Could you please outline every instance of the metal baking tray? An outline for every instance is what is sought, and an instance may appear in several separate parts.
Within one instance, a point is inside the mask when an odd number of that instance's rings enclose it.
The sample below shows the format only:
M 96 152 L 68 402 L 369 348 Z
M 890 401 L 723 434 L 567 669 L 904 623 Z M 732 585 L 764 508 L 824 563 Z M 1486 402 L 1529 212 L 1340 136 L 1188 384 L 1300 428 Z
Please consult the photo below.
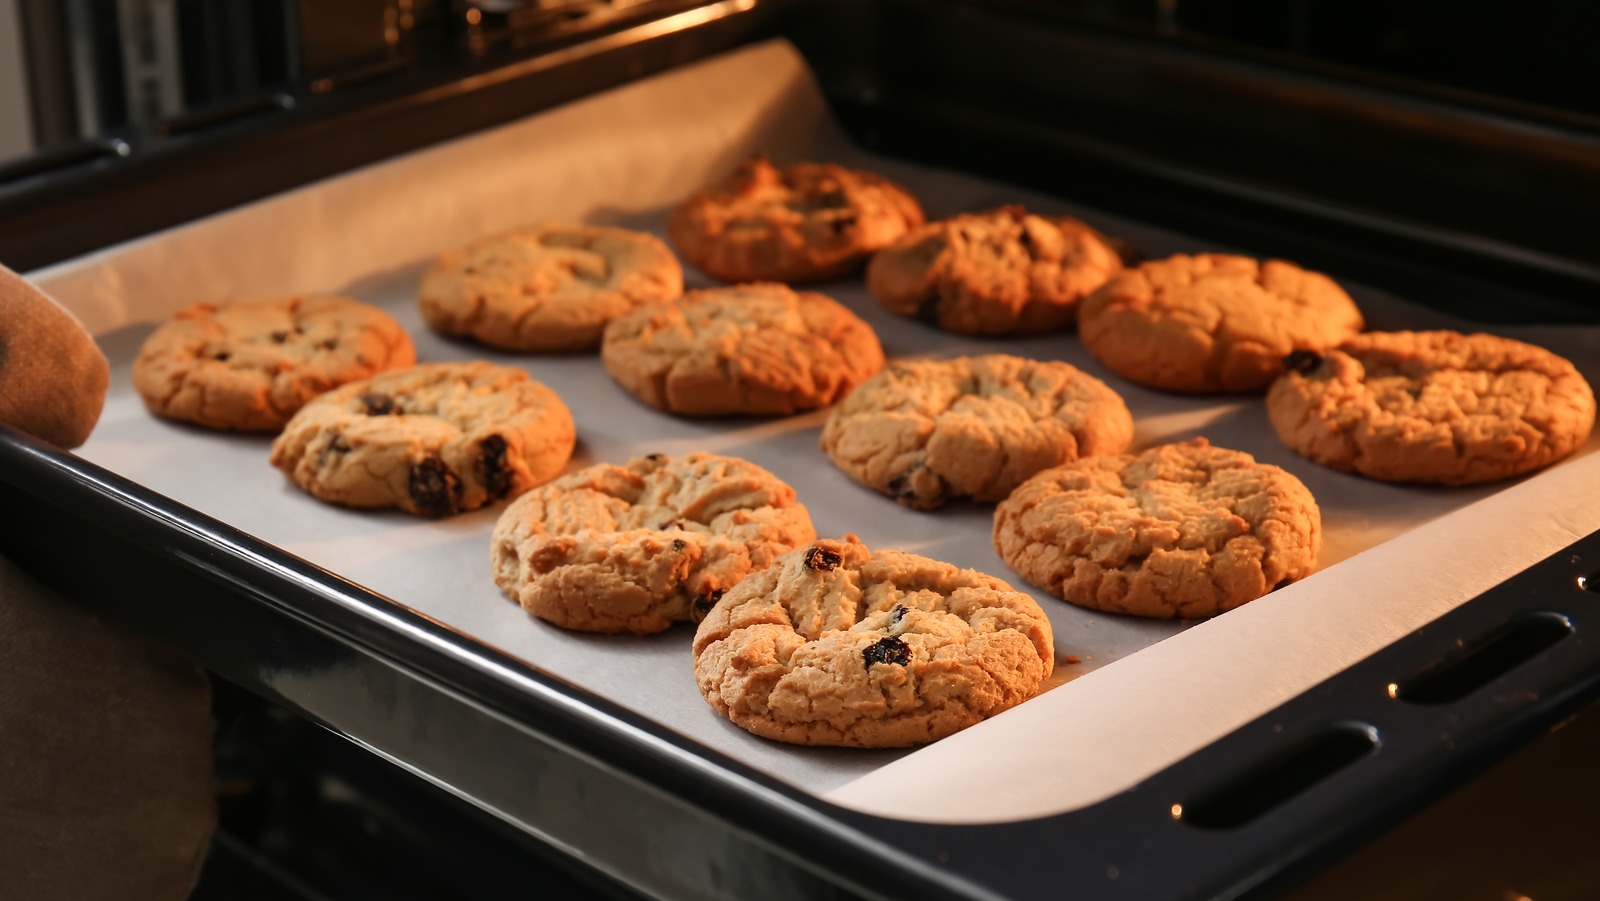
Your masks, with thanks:
M 1591 536 L 1179 762 L 1087 806 L 1019 821 L 938 823 L 861 812 L 796 786 L 795 777 L 716 750 L 703 740 L 385 598 L 123 477 L 8 432 L 3 443 L 6 550 L 84 603 L 140 624 L 222 674 L 320 720 L 350 738 L 651 894 L 667 897 L 819 897 L 846 891 L 887 897 L 1222 896 L 1269 889 L 1476 769 L 1592 696 L 1595 661 L 1582 625 L 1593 596 L 1577 579 L 1599 568 Z M 1572 467 L 1529 482 L 1494 498 L 1490 517 L 1515 517 L 1519 503 L 1592 508 L 1593 469 Z M 72 549 L 93 541 L 105 564 L 83 568 Z M 935 780 L 907 779 L 907 788 L 936 794 L 948 788 Z M 114 271 L 112 252 L 77 277 Z M 1024 770 L 1004 774 L 1025 786 L 1032 774 Z M 1411 542 L 1418 553 L 1439 554 L 1440 547 Z M 1390 574 L 1406 565 L 1400 552 L 1387 565 Z

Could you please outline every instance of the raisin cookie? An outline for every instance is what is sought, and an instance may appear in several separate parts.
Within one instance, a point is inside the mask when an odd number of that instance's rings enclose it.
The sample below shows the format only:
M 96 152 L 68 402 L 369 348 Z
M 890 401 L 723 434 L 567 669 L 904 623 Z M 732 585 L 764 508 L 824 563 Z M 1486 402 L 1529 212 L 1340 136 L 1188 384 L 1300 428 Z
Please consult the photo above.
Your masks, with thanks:
M 1592 389 L 1569 361 L 1539 347 L 1490 335 L 1435 331 L 1362 334 L 1323 355 L 1300 351 L 1284 359 L 1284 374 L 1270 389 L 1266 400 L 1272 425 L 1285 446 L 1333 469 L 1387 481 L 1457 485 L 1493 481 L 1542 468 L 1572 453 L 1586 441 L 1594 423 L 1596 406 Z
M 1060 330 L 1075 325 L 1079 303 L 1123 268 L 1118 251 L 1103 235 L 1076 219 L 1031 215 L 1017 205 L 986 212 L 962 215 L 923 226 L 874 256 L 866 273 L 869 290 L 883 305 L 902 315 L 928 318 L 946 331 L 981 336 L 1021 336 Z
M 498 235 L 441 255 L 420 281 L 419 304 L 423 317 L 432 328 L 447 335 L 469 337 L 493 347 L 515 351 L 582 351 L 597 347 L 606 323 L 640 305 L 673 300 L 683 292 L 682 267 L 665 244 L 652 235 L 619 228 L 561 224 L 543 224 Z
M 1126 449 L 1133 436 L 1133 420 L 1123 399 L 1103 383 L 1064 362 L 1031 360 L 1008 355 L 988 355 L 936 361 L 898 361 L 854 392 L 830 415 L 821 437 L 821 447 L 844 472 L 859 483 L 917 509 L 935 509 L 952 497 L 968 497 L 987 502 L 1001 501 L 1021 482 L 1042 470 L 1091 455 L 1116 454 Z
M 1179 255 L 1127 269 L 1085 300 L 1079 312 L 1079 330 L 1085 346 L 1102 364 L 1126 379 L 1163 390 L 1188 393 L 1253 392 L 1265 389 L 1281 371 L 1282 357 L 1295 350 L 1325 350 L 1359 331 L 1364 323 L 1360 312 L 1345 291 L 1327 277 L 1281 261 L 1260 262 L 1241 256 L 1205 254 L 1193 256 Z
M 221 430 L 278 432 L 308 400 L 341 385 L 416 362 L 412 340 L 395 320 L 379 309 L 352 299 L 327 296 L 299 296 L 220 304 L 202 303 L 184 308 L 146 338 L 132 367 L 132 382 L 148 408 L 158 415 Z
M 874 330 L 844 306 L 818 293 L 796 293 L 780 284 L 761 283 L 689 292 L 677 303 L 645 306 L 614 321 L 606 330 L 602 351 L 603 366 L 621 386 L 652 407 L 686 416 L 753 415 L 787 415 L 829 405 L 881 369 L 885 360 Z
M 384 374 L 331 391 L 302 408 L 273 443 L 270 462 L 306 491 L 324 501 L 360 508 L 396 508 L 419 516 L 440 517 L 472 510 L 547 482 L 565 466 L 575 446 L 575 428 L 569 411 L 556 394 L 521 370 L 482 362 L 424 364 Z
M 865 747 L 899 747 L 936 741 L 1029 699 L 1053 670 L 1054 656 L 1051 625 L 1036 601 L 997 578 L 909 553 L 870 550 L 849 534 L 842 541 L 824 540 L 782 556 L 772 567 L 746 578 L 727 592 L 698 628 L 693 644 L 695 680 L 710 706 L 739 726 L 762 737 L 799 744 Z
M 904 189 L 879 176 L 830 164 L 800 163 L 782 171 L 760 156 L 743 164 L 728 181 L 703 190 L 679 206 L 670 217 L 668 239 L 683 257 L 701 270 L 724 281 L 814 281 L 844 275 L 858 268 L 868 257 L 923 223 L 923 212 L 914 198 Z
M 816 534 L 806 508 L 796 501 L 793 489 L 763 468 L 740 459 L 698 453 L 676 458 L 655 453 L 620 466 L 601 464 L 570 474 L 520 497 L 502 514 L 492 537 L 491 564 L 496 584 L 527 611 L 559 626 L 583 631 L 646 634 L 665 630 L 675 622 L 700 620 L 726 591 L 748 574 L 770 566 L 780 555 L 813 540 Z
M 1002 559 L 1024 579 L 1074 604 L 1103 611 L 1161 618 L 1208 616 L 1232 609 L 1313 572 L 1321 544 L 1320 512 L 1309 490 L 1296 477 L 1277 467 L 1258 463 L 1246 453 L 1211 446 L 1202 438 L 1159 447 L 1138 454 L 1090 458 L 1043 472 L 1024 483 L 996 509 L 993 538 Z

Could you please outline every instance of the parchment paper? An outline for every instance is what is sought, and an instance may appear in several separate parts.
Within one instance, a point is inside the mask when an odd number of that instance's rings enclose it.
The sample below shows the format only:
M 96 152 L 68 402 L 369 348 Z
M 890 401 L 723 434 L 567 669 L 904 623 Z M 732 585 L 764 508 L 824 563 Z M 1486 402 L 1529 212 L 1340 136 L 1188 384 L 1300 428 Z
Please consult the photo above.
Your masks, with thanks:
M 1131 240 L 1148 256 L 1223 248 L 1005 185 L 864 154 L 842 138 L 799 55 L 784 43 L 746 49 L 484 133 L 438 146 L 33 274 L 97 334 L 113 364 L 113 383 L 104 418 L 81 455 L 800 787 L 847 806 L 912 819 L 968 821 L 1013 819 L 1073 809 L 1125 788 L 1590 529 L 1600 528 L 1596 465 L 1570 465 L 1515 485 L 1449 490 L 1387 486 L 1324 470 L 1277 445 L 1259 398 L 1185 398 L 1147 391 L 1105 373 L 1071 334 L 1020 341 L 974 341 L 951 336 L 884 312 L 854 279 L 820 287 L 873 323 L 890 357 L 1000 352 L 1068 361 L 1104 379 L 1124 395 L 1136 417 L 1135 448 L 1200 435 L 1286 468 L 1306 482 L 1322 506 L 1326 535 L 1319 575 L 1199 626 L 1096 614 L 1034 592 L 1053 620 L 1059 653 L 1082 661 L 1060 665 L 1048 691 L 1011 712 L 918 752 L 802 749 L 755 738 L 714 715 L 692 684 L 688 626 L 645 638 L 568 633 L 531 618 L 498 593 L 489 576 L 487 540 L 500 507 L 439 522 L 325 506 L 294 488 L 266 463 L 270 438 L 215 433 L 159 420 L 147 414 L 129 383 L 129 363 L 153 324 L 188 303 L 330 290 L 381 305 L 410 329 L 422 360 L 483 359 L 523 366 L 566 398 L 581 438 L 571 468 L 648 453 L 706 450 L 749 458 L 794 484 L 823 536 L 855 531 L 870 547 L 907 549 L 1012 579 L 990 544 L 991 507 L 959 503 L 933 514 L 910 511 L 849 482 L 816 447 L 824 413 L 777 420 L 684 421 L 646 409 L 614 385 L 593 356 L 512 356 L 433 336 L 415 311 L 416 280 L 433 254 L 494 231 L 545 218 L 620 224 L 661 233 L 670 206 L 758 149 L 782 161 L 825 158 L 878 170 L 914 189 L 932 218 L 1012 202 L 1074 215 Z M 1442 315 L 1351 284 L 1372 328 L 1460 326 Z M 1571 330 L 1501 330 L 1565 353 L 1597 380 L 1600 334 Z M 1394 537 L 1503 490 L 1488 504 L 1393 541 Z M 905 780 L 937 772 L 941 792 L 903 792 Z M 690 284 L 713 283 L 690 271 Z

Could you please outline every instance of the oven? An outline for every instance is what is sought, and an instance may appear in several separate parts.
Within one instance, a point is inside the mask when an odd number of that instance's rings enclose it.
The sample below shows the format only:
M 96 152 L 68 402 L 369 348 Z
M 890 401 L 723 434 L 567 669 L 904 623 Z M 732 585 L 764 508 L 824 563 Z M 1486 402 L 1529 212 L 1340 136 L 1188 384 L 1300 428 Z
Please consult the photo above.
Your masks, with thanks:
M 820 763 L 827 790 L 802 785 L 813 760 L 740 752 L 362 576 L 106 462 L 103 450 L 63 453 L 8 430 L 0 435 L 0 548 L 80 605 L 131 625 L 200 662 L 213 675 L 222 821 L 199 892 L 229 898 L 272 885 L 277 897 L 482 897 L 539 884 L 555 897 L 788 898 L 1078 898 L 1585 897 L 1600 881 L 1573 844 L 1598 787 L 1583 761 L 1596 739 L 1600 618 L 1600 472 L 1589 457 L 1458 502 L 1417 495 L 1418 513 L 1314 577 L 1323 610 L 1391 594 L 1402 609 L 1373 629 L 1332 616 L 1237 617 L 1135 640 L 1073 683 L 1076 716 L 1107 696 L 1136 712 L 1190 665 L 1218 666 L 1209 691 L 1224 692 L 1233 657 L 1270 661 L 1235 673 L 1249 704 L 1204 703 L 1167 754 L 1104 746 L 1081 764 L 1065 742 L 1058 767 L 1132 765 L 1064 780 L 1036 750 L 1019 769 L 1000 742 L 967 744 L 975 753 Z M 751 142 L 856 153 L 919 173 L 957 206 L 1014 192 L 1072 204 L 1124 225 L 1138 251 L 1153 256 L 1197 244 L 1292 260 L 1364 288 L 1382 328 L 1445 317 L 1492 331 L 1565 335 L 1579 369 L 1600 367 L 1600 74 L 1580 38 L 1600 15 L 1579 4 L 1377 4 L 1079 0 L 357 0 L 214 5 L 153 0 L 14 1 L 24 129 L 0 162 L 0 261 L 47 286 L 115 348 L 128 346 L 95 273 L 144 274 L 324 207 L 368 224 L 405 206 L 368 207 L 367 193 L 399 194 L 472 224 L 513 213 L 475 213 L 462 171 L 522 143 L 547 159 L 625 153 L 608 145 L 680 135 L 699 150 L 658 157 L 679 179 L 725 166 Z M 1364 636 L 1278 686 L 1269 629 L 1319 629 Z M 632 156 L 624 163 L 645 200 L 611 215 L 653 223 L 668 190 Z M 429 238 L 369 257 L 371 279 L 441 245 Z M 1135 720 L 1084 724 L 1083 736 L 1168 740 Z M 65 549 L 67 535 L 102 547 L 106 565 L 85 569 Z M 677 124 L 649 117 L 658 96 L 687 117 Z M 297 243 L 315 245 L 339 225 L 324 219 Z M 271 259 L 240 263 L 270 281 Z M 1075 734 L 1057 721 L 1040 741 Z M 956 800 L 904 800 L 911 789 Z M 320 259 L 331 280 L 356 276 Z

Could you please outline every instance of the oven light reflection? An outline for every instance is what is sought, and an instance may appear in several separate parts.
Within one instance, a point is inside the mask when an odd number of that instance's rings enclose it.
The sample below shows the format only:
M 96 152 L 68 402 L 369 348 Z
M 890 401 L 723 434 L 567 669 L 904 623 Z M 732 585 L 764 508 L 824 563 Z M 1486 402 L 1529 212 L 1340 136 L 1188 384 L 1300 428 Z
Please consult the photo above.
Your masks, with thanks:
M 1182 816 L 1183 808 L 1181 804 L 1173 804 L 1171 807 L 1171 815 L 1174 820 L 1179 820 Z
M 1389 683 L 1386 687 L 1387 694 L 1389 698 L 1394 699 L 1398 697 L 1399 687 L 1397 683 Z

